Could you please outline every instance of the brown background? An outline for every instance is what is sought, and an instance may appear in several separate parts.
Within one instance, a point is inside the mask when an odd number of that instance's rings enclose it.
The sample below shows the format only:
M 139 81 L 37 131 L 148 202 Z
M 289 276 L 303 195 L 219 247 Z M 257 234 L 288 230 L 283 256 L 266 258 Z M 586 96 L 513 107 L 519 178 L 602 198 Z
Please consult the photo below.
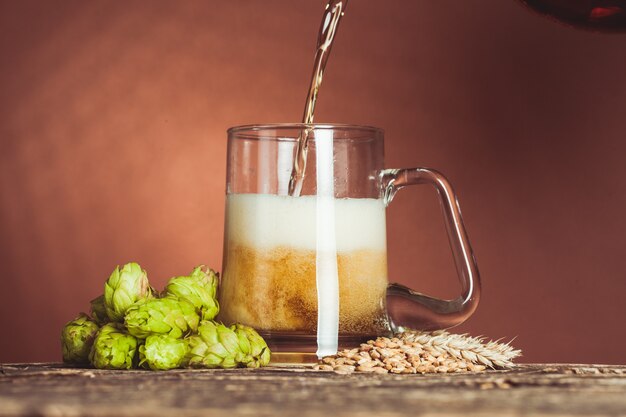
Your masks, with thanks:
M 140 262 L 156 286 L 202 262 L 221 268 L 226 127 L 242 123 L 296 121 L 300 118 L 323 4 L 320 0 L 245 1 L 54 1 L 0 2 L 0 362 L 58 360 L 60 327 L 97 296 L 114 265 L 132 260 Z M 498 338 L 517 337 L 514 344 L 523 349 L 526 361 L 624 363 L 626 271 L 626 164 L 626 36 L 594 34 L 562 27 L 532 14 L 513 1 L 492 0 L 386 1 L 355 0 L 349 5 L 324 81 L 316 121 L 372 124 L 385 128 L 388 167 L 427 165 L 443 170 L 455 184 L 483 278 L 484 294 L 477 314 L 458 330 Z M 454 296 L 457 285 L 434 192 L 423 189 L 400 192 L 389 213 L 391 278 L 441 296 Z

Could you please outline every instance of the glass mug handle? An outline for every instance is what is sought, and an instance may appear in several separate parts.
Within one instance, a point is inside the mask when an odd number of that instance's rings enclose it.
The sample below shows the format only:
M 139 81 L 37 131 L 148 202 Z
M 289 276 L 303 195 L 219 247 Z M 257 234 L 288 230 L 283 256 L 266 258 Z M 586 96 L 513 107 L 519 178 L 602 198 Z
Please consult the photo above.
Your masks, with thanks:
M 449 181 L 438 171 L 426 168 L 410 168 L 408 169 L 388 169 L 381 172 L 385 206 L 390 203 L 398 190 L 408 185 L 425 184 L 432 184 L 438 193 L 445 220 L 446 228 L 462 291 L 458 298 L 451 300 L 443 300 L 419 293 L 403 285 L 392 283 L 387 287 L 387 311 L 392 331 L 396 333 L 408 328 L 423 330 L 432 330 L 453 327 L 463 322 L 472 315 L 476 308 L 480 297 L 480 280 L 477 266 L 462 219 L 456 195 Z

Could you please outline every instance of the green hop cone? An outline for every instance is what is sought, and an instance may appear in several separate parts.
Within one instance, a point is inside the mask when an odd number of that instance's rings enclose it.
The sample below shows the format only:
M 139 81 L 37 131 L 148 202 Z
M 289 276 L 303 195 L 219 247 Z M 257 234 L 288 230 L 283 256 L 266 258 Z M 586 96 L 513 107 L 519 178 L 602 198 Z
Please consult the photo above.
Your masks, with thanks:
M 204 265 L 200 265 L 192 269 L 194 270 L 190 273 L 190 277 L 191 277 L 208 282 L 208 287 L 210 290 L 212 298 L 217 299 L 217 292 L 219 277 L 217 272 L 209 268 Z
M 214 318 L 219 311 L 219 305 L 217 301 L 216 296 L 218 278 L 216 272 L 202 265 L 195 268 L 189 276 L 181 276 L 170 279 L 165 289 L 166 296 L 175 296 L 188 302 L 194 306 L 200 313 L 203 320 L 210 320 Z
M 107 315 L 111 321 L 121 322 L 124 317 L 127 310 L 136 302 L 140 300 L 152 297 L 152 289 L 149 284 L 146 272 L 136 263 L 133 262 L 125 264 L 122 268 L 116 267 L 106 282 L 104 292 L 104 302 Z
M 131 369 L 133 366 L 138 343 L 135 337 L 124 332 L 122 325 L 112 323 L 108 323 L 101 328 L 96 337 L 89 356 L 89 360 L 93 366 L 99 369 Z
M 91 317 L 97 324 L 101 326 L 108 322 L 109 320 L 104 302 L 104 294 L 90 301 L 91 307 Z
M 145 343 L 139 347 L 139 356 L 140 360 L 139 365 L 155 370 L 167 370 L 180 367 L 187 353 L 187 343 L 181 339 L 176 339 L 166 335 L 151 335 L 146 338 Z
M 99 328 L 97 324 L 93 321 L 85 314 L 81 313 L 77 318 L 67 323 L 63 328 L 61 335 L 63 361 L 66 363 L 77 364 L 88 364 L 90 351 Z
M 181 338 L 186 334 L 191 332 L 195 332 L 198 326 L 199 317 L 194 308 L 191 304 L 185 301 L 174 298 L 163 298 L 159 299 L 148 299 L 138 302 L 128 309 L 124 319 L 128 332 L 132 335 L 141 339 L 146 338 L 150 335 L 164 334 L 176 339 Z
M 219 323 L 211 321 L 202 321 L 198 328 L 197 335 L 193 335 L 186 339 L 188 346 L 188 353 L 185 362 L 186 365 L 193 367 L 216 368 L 235 368 L 238 364 L 237 358 L 242 355 L 239 345 L 239 340 L 235 332 L 231 329 Z
M 230 327 L 237 335 L 239 342 L 239 347 L 242 354 L 238 359 L 237 357 L 239 363 L 249 368 L 256 368 L 268 365 L 270 360 L 271 352 L 264 339 L 251 327 L 240 324 L 236 324 Z

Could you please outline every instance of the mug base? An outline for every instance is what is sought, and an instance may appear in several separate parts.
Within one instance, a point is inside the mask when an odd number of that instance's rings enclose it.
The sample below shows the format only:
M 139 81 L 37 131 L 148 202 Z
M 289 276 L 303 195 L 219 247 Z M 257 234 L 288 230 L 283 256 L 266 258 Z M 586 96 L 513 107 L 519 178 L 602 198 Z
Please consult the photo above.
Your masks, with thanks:
M 311 367 L 318 362 L 318 356 L 314 353 L 290 352 L 278 352 L 272 351 L 271 358 L 269 365 L 272 366 L 277 366 L 284 367 L 295 366 L 302 367 L 300 366 Z
M 270 364 L 275 366 L 278 365 L 312 365 L 318 362 L 317 349 L 317 336 L 309 333 L 291 332 L 275 332 L 259 331 L 259 333 L 266 341 L 272 353 Z M 338 350 L 358 348 L 360 344 L 381 336 L 389 336 L 388 334 L 368 335 L 340 334 L 338 338 Z

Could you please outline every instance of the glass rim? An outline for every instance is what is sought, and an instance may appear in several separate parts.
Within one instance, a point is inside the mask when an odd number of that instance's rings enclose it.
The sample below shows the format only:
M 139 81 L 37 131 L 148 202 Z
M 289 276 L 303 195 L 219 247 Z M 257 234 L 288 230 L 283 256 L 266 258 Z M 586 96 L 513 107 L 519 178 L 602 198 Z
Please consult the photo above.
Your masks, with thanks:
M 250 124 L 234 126 L 227 129 L 227 133 L 230 139 L 230 135 L 246 132 L 255 132 L 267 130 L 303 130 L 307 129 L 320 130 L 346 130 L 372 133 L 376 135 L 384 136 L 384 129 L 372 126 L 352 124 L 332 123 L 313 123 L 309 124 L 303 123 L 268 123 L 264 124 Z

